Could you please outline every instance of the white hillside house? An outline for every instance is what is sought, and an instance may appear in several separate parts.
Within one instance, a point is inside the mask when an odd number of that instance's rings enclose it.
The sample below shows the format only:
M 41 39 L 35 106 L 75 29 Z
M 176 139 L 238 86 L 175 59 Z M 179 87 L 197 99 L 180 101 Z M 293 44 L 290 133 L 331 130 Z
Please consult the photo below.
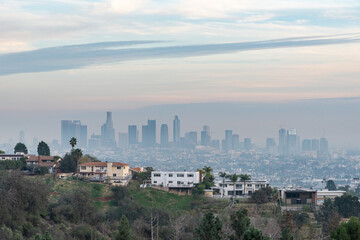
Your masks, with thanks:
M 235 195 L 238 196 L 250 195 L 254 192 L 262 188 L 269 186 L 269 183 L 265 180 L 246 180 L 245 182 L 243 181 L 239 181 L 235 182 Z M 220 196 L 224 195 L 224 197 L 227 197 L 234 196 L 234 183 L 228 180 L 227 180 L 223 183 L 222 181 L 217 183 L 215 187 L 212 187 L 214 196 Z
M 168 172 L 158 171 L 155 171 L 151 172 L 151 183 L 152 185 L 165 187 L 172 188 L 191 188 L 195 186 L 195 184 L 197 184 L 201 182 L 201 174 L 198 172 L 185 172 L 187 171 L 179 172 Z

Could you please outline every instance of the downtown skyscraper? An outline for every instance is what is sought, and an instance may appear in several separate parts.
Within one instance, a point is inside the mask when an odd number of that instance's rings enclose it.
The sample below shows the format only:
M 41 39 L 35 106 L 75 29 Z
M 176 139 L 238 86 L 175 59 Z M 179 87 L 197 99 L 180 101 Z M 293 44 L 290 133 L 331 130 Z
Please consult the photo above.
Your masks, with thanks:
M 163 124 L 161 125 L 160 136 L 160 143 L 161 147 L 167 147 L 169 145 L 169 141 L 168 126 L 167 124 Z
M 180 120 L 176 114 L 175 117 L 173 121 L 173 142 L 176 144 L 178 144 L 180 140 Z
M 107 118 L 106 122 L 102 125 L 101 130 L 101 147 L 108 148 L 115 148 L 116 146 L 115 134 L 115 130 L 113 126 L 112 115 L 112 113 L 111 112 L 107 112 Z
M 145 147 L 152 147 L 156 146 L 156 120 L 148 120 L 148 124 L 142 126 L 142 146 Z
M 61 123 L 61 145 L 63 149 L 68 149 L 70 145 L 69 144 L 70 139 L 74 136 L 77 140 L 77 146 L 80 148 L 87 148 L 87 125 L 82 125 L 80 121 L 78 120 L 73 120 L 75 121 L 69 120 L 62 120 Z

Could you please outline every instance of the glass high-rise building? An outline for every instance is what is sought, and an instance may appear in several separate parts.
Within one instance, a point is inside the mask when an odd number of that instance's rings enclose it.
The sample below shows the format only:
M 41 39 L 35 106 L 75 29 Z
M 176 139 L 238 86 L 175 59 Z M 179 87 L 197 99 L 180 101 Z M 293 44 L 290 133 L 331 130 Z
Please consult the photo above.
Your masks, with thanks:
M 148 124 L 142 126 L 142 146 L 145 147 L 152 147 L 156 146 L 156 120 L 148 120 Z
M 279 139 L 278 152 L 281 156 L 282 155 L 286 154 L 286 130 L 282 128 L 282 129 L 279 130 Z
M 173 142 L 175 143 L 179 143 L 180 137 L 180 120 L 176 114 L 175 117 L 173 121 Z
M 128 128 L 128 139 L 129 145 L 131 145 L 138 144 L 138 140 L 137 127 L 136 125 L 129 125 Z
M 71 148 L 69 142 L 72 137 L 75 137 L 77 140 L 77 147 L 82 148 L 87 148 L 87 137 L 88 139 L 87 132 L 87 125 L 82 125 L 80 121 L 78 120 L 73 120 L 75 121 L 69 120 L 62 120 L 61 123 L 61 145 L 63 149 L 67 149 Z
M 111 112 L 107 112 L 107 118 L 106 122 L 102 125 L 101 130 L 101 146 L 105 148 L 115 148 L 116 146 L 115 134 L 115 130 L 113 126 L 112 115 L 112 113 Z
M 168 126 L 167 124 L 163 124 L 161 125 L 160 136 L 160 145 L 163 147 L 165 147 L 169 145 L 169 139 Z
M 210 146 L 211 142 L 210 129 L 210 127 L 205 125 L 204 127 L 203 125 L 203 131 L 201 131 L 201 145 L 206 146 Z

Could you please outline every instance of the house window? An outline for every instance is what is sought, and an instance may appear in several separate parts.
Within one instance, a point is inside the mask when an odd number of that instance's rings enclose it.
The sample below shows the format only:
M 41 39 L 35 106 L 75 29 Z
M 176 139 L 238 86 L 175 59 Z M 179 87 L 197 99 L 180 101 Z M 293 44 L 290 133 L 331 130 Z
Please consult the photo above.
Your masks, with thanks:
M 155 184 L 158 182 L 156 181 L 152 182 Z
M 121 169 L 121 166 L 118 166 L 117 169 Z
M 247 184 L 247 187 L 252 187 L 252 184 Z
M 181 181 L 177 181 L 177 184 L 180 185 L 181 183 Z
M 184 174 L 177 174 L 177 177 L 184 177 Z
M 173 177 L 173 174 L 169 174 L 169 177 Z
M 169 181 L 169 184 L 173 183 L 173 181 Z
M 161 174 L 156 173 L 155 172 L 154 177 L 161 177 Z
M 236 187 L 237 189 L 242 188 L 242 184 L 236 184 Z
M 86 166 L 81 166 L 81 170 L 86 170 Z
M 194 177 L 194 175 L 192 174 L 187 174 L 187 177 Z
M 256 184 L 255 187 L 257 187 L 257 188 L 261 186 L 258 184 Z
M 114 172 L 113 177 L 116 177 L 116 173 L 115 174 Z

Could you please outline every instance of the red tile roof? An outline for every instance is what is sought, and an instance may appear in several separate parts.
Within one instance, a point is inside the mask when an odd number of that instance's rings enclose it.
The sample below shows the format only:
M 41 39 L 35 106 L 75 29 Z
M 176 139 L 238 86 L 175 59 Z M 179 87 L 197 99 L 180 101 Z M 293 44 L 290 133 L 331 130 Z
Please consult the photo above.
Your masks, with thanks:
M 135 168 L 131 168 L 129 169 L 136 172 L 140 172 L 139 173 L 143 171 L 143 169 L 139 167 L 133 167 Z

